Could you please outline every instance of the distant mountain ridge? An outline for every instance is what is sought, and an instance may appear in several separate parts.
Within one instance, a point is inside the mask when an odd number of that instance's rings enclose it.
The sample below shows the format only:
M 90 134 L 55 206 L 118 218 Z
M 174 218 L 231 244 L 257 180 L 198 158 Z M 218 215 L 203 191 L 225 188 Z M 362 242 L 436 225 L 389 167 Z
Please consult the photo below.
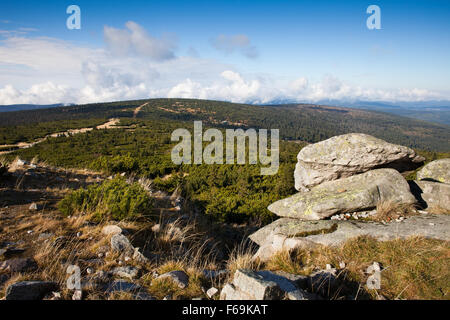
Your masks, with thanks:
M 58 107 L 65 106 L 70 106 L 74 104 L 65 104 L 59 103 L 57 104 L 40 105 L 36 104 L 22 104 L 4 105 L 0 105 L 0 112 L 23 111 L 28 110 L 45 109 Z
M 450 101 L 444 100 L 436 100 L 412 102 L 407 102 L 401 101 L 397 102 L 381 101 L 369 101 L 357 100 L 353 101 L 328 99 L 314 102 L 308 101 L 301 101 L 289 99 L 278 99 L 265 104 L 257 104 L 260 105 L 269 105 L 274 106 L 292 104 L 309 104 L 333 106 L 384 112 L 392 114 L 432 122 L 450 125 Z M 41 105 L 33 104 L 0 105 L 0 112 L 5 112 L 31 110 L 44 109 L 59 107 L 73 106 L 76 104 L 68 103 L 70 104 L 60 103 L 56 104 Z

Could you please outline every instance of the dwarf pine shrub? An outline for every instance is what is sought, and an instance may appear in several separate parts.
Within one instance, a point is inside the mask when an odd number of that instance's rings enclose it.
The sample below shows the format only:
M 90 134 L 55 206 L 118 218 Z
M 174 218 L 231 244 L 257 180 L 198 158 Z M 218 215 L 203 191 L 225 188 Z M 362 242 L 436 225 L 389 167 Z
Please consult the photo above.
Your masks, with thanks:
M 107 180 L 100 184 L 94 184 L 89 186 L 85 189 L 81 188 L 72 192 L 60 201 L 58 205 L 59 210 L 66 216 L 82 212 L 90 214 L 94 214 L 94 219 L 99 221 L 105 219 L 122 220 L 144 215 L 149 214 L 152 207 L 152 203 L 151 199 L 145 190 L 137 183 L 128 184 L 124 178 L 119 176 L 109 180 Z

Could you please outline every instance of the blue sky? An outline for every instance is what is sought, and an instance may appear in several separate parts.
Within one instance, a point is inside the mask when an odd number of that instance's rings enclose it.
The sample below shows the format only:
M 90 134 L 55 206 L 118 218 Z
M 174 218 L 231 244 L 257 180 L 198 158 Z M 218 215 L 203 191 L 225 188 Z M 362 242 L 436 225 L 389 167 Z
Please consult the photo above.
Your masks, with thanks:
M 450 1 L 227 1 L 28 1 L 1 0 L 0 8 L 0 104 L 17 103 L 92 102 L 112 99 L 175 96 L 199 98 L 213 98 L 242 102 L 263 102 L 286 98 L 301 101 L 311 101 L 323 99 L 404 100 L 450 99 Z M 67 30 L 66 25 L 66 7 L 76 3 L 81 9 L 81 30 Z M 374 4 L 381 8 L 381 30 L 370 30 L 366 27 L 367 7 Z

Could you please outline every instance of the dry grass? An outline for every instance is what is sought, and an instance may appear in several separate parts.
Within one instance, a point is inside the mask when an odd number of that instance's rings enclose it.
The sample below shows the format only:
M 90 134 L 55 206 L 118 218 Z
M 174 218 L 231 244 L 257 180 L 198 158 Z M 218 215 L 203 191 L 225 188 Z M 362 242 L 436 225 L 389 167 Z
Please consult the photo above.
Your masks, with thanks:
M 361 287 L 353 293 L 361 295 L 364 291 L 374 299 L 381 295 L 389 299 L 450 299 L 450 246 L 449 242 L 416 237 L 412 237 L 408 239 L 379 242 L 369 237 L 361 237 L 348 241 L 340 248 L 332 248 L 322 246 L 312 250 L 298 250 L 292 254 L 280 253 L 267 263 L 265 267 L 272 270 L 281 270 L 298 274 L 308 274 L 316 268 L 325 269 L 326 263 L 338 268 L 340 262 L 345 262 L 345 281 L 351 283 L 358 283 Z M 370 290 L 366 288 L 366 281 L 368 277 L 365 270 L 374 262 L 378 262 L 382 265 L 381 284 L 381 290 Z
M 418 214 L 417 210 L 414 205 L 408 205 L 399 203 L 389 202 L 381 202 L 377 204 L 376 211 L 376 215 L 370 217 L 370 220 L 379 221 L 389 222 L 397 219 L 401 217 L 406 217 Z
M 261 264 L 259 260 L 252 259 L 256 251 L 256 247 L 250 245 L 246 242 L 242 242 L 233 249 L 228 259 L 227 264 L 227 270 L 229 270 L 232 276 L 236 270 L 241 269 L 248 269 L 259 270 Z
M 428 212 L 432 214 L 450 214 L 450 210 L 437 206 L 433 207 L 430 208 L 426 210 L 428 211 Z

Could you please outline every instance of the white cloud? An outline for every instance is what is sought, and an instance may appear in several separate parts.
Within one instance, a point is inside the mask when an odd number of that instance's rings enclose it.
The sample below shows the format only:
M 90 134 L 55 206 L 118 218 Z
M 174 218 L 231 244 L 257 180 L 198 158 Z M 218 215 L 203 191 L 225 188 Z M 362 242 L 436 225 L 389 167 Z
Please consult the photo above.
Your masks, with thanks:
M 326 99 L 346 99 L 394 101 L 420 101 L 432 99 L 448 99 L 450 95 L 446 95 L 419 88 L 407 89 L 402 88 L 386 90 L 360 87 L 349 83 L 332 75 L 325 75 L 321 80 L 317 81 L 303 77 L 287 80 L 276 76 L 264 75 L 251 75 L 239 72 L 231 65 L 227 65 L 213 60 L 202 58 L 194 51 L 188 56 L 176 56 L 174 50 L 174 41 L 164 37 L 157 39 L 150 36 L 140 26 L 133 22 L 128 22 L 125 29 L 105 28 L 104 32 L 107 48 L 91 48 L 52 38 L 15 36 L 0 40 L 0 104 L 34 103 L 38 104 L 61 103 L 82 103 L 158 97 L 175 97 L 213 99 L 247 103 L 267 103 L 280 99 L 287 99 L 301 101 L 316 101 Z M 219 41 L 223 46 L 223 50 L 232 52 L 250 46 L 250 40 L 244 36 L 234 37 L 225 37 L 225 41 Z
M 104 39 L 111 51 L 115 54 L 122 56 L 132 53 L 152 58 L 157 61 L 162 61 L 175 58 L 174 50 L 176 46 L 174 37 L 170 37 L 169 35 L 165 35 L 160 39 L 151 36 L 140 26 L 134 22 L 130 21 L 126 23 L 126 29 L 118 29 L 107 26 L 104 27 Z
M 242 34 L 234 35 L 230 36 L 222 34 L 211 40 L 211 43 L 214 48 L 227 54 L 230 54 L 237 50 L 241 52 L 245 56 L 249 58 L 255 58 L 259 55 L 258 51 L 256 47 L 251 45 L 250 40 L 247 36 Z

